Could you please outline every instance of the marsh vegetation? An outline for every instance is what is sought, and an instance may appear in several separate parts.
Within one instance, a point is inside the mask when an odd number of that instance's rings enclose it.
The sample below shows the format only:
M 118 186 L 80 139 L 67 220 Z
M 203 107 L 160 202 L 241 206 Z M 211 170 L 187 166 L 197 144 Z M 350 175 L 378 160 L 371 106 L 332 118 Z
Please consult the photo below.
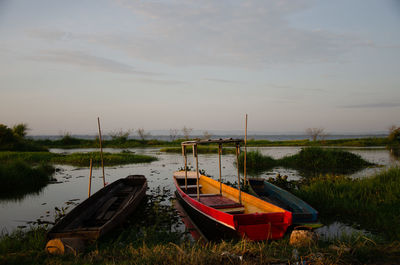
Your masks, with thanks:
M 18 198 L 22 198 L 24 195 L 38 192 L 52 179 L 52 175 L 56 169 L 52 166 L 47 164 L 41 164 L 34 166 L 20 160 L 13 161 L 0 164 L 0 199 Z
M 94 161 L 94 166 L 100 166 L 100 152 L 73 153 L 71 154 L 63 154 L 47 152 L 0 152 L 0 162 L 12 162 L 10 161 L 20 160 L 31 163 L 42 163 L 61 164 L 77 166 L 83 166 L 88 167 L 91 159 Z M 104 165 L 108 166 L 121 165 L 125 164 L 140 163 L 144 163 L 151 162 L 157 160 L 157 158 L 151 156 L 145 155 L 141 155 L 129 152 L 113 153 L 103 152 Z
M 247 156 L 246 160 L 247 164 L 247 170 L 251 173 L 255 173 L 275 167 L 284 167 L 298 170 L 302 176 L 308 177 L 326 173 L 335 174 L 348 174 L 353 173 L 368 166 L 372 166 L 373 164 L 363 159 L 359 156 L 350 152 L 338 149 L 332 149 L 317 147 L 308 147 L 302 148 L 299 153 L 289 156 L 284 157 L 279 159 L 275 159 L 269 156 L 262 155 L 258 150 L 247 152 Z M 243 171 L 244 165 L 244 153 L 241 153 L 239 160 L 239 166 Z

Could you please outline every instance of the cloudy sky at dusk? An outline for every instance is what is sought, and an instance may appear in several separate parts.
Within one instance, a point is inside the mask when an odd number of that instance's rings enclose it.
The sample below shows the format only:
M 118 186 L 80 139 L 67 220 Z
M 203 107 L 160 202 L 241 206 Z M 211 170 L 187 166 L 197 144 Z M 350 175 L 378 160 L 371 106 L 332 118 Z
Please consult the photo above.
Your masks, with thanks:
M 96 133 L 97 117 L 101 118 L 104 130 L 128 129 L 165 130 L 186 126 L 199 130 L 237 130 L 243 128 L 245 112 L 249 114 L 249 130 L 267 132 L 302 132 L 309 127 L 323 127 L 329 132 L 349 133 L 386 131 L 391 124 L 400 125 L 400 2 L 395 0 L 276 1 L 194 0 L 160 0 L 156 1 L 108 0 L 57 1 L 53 0 L 0 0 L 0 122 L 10 126 L 24 121 L 32 129 L 29 134 L 57 134 L 68 131 L 75 134 Z

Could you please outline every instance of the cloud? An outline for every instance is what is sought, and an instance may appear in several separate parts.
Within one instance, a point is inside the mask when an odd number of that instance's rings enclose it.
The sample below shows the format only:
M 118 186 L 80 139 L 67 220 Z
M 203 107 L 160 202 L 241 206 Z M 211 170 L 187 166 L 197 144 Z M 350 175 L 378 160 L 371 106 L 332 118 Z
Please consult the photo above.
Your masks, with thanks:
M 226 65 L 248 67 L 258 67 L 272 64 L 289 63 L 313 63 L 338 61 L 338 56 L 345 53 L 355 46 L 364 45 L 362 41 L 350 35 L 338 34 L 322 30 L 315 31 L 296 28 L 290 24 L 285 17 L 308 8 L 310 1 L 212 1 L 155 1 L 119 0 L 119 4 L 129 9 L 139 18 L 147 22 L 137 29 L 142 31 L 146 37 L 134 39 L 113 37 L 107 44 L 125 51 L 135 57 L 139 56 L 148 60 L 156 60 L 167 63 L 182 65 L 193 64 L 216 65 Z
M 208 81 L 220 83 L 238 84 L 243 84 L 243 82 L 230 80 L 221 79 L 211 78 L 205 78 L 202 80 Z
M 226 66 L 250 68 L 267 67 L 274 64 L 286 64 L 332 62 L 340 62 L 342 56 L 357 46 L 371 47 L 372 44 L 351 35 L 332 33 L 322 29 L 312 30 L 297 28 L 288 22 L 287 17 L 308 8 L 312 2 L 303 0 L 295 1 L 286 0 L 276 1 L 223 1 L 210 0 L 206 1 L 188 0 L 156 1 L 124 0 L 116 1 L 121 8 L 129 10 L 134 15 L 126 19 L 131 19 L 132 31 L 85 34 L 80 33 L 38 29 L 29 31 L 29 36 L 49 41 L 72 41 L 76 40 L 105 46 L 113 50 L 121 51 L 132 58 L 176 66 L 199 65 Z
M 81 51 L 61 50 L 55 50 L 53 51 L 42 51 L 39 55 L 29 56 L 25 57 L 25 58 L 36 61 L 48 62 L 57 63 L 68 64 L 88 68 L 92 70 L 116 73 L 129 74 L 153 75 L 157 75 L 156 73 L 136 71 L 133 67 L 127 64 L 119 62 L 114 60 L 85 53 Z
M 400 107 L 400 103 L 382 102 L 378 103 L 360 104 L 349 105 L 339 106 L 342 108 L 393 108 Z

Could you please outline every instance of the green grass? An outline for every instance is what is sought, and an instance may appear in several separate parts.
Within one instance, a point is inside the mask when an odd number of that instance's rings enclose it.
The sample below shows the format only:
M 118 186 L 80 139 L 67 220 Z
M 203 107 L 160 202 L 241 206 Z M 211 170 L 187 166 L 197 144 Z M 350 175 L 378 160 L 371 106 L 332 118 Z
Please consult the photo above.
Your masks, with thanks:
M 51 178 L 51 176 L 54 172 L 54 167 L 47 165 L 43 164 L 36 166 L 31 166 L 25 162 L 19 161 L 12 161 L 14 162 L 4 163 L 0 164 L 0 199 L 16 199 L 24 197 L 26 194 L 39 192 L 49 181 Z
M 47 152 L 15 152 L 8 151 L 4 152 L 0 152 L 0 162 L 8 162 L 16 160 L 21 160 L 30 163 L 44 163 L 63 164 L 77 166 L 89 166 L 90 162 L 90 158 L 92 158 L 94 162 L 94 166 L 100 166 L 100 153 L 98 152 L 81 153 L 63 154 L 59 154 Z M 111 166 L 125 164 L 138 163 L 142 163 L 151 162 L 157 160 L 155 157 L 145 155 L 141 155 L 127 152 L 115 153 L 109 153 L 105 152 L 107 153 L 103 153 L 104 165 L 107 166 Z
M 301 186 L 299 190 L 294 193 L 312 205 L 324 216 L 345 221 L 357 222 L 361 227 L 379 234 L 383 234 L 387 238 L 393 240 L 400 238 L 400 227 L 399 223 L 400 217 L 400 168 L 394 168 L 369 178 L 357 179 L 341 176 L 333 176 L 319 177 L 311 180 L 308 184 Z
M 297 154 L 277 160 L 277 163 L 281 166 L 289 168 L 293 168 L 305 173 L 315 176 L 322 173 L 343 174 L 350 174 L 358 171 L 373 164 L 366 161 L 359 156 L 348 151 L 337 149 L 325 149 L 318 147 L 307 147 L 309 148 L 304 148 Z
M 135 154 L 131 153 L 109 153 L 105 152 L 107 153 L 103 153 L 104 166 L 110 166 L 126 164 L 139 163 L 146 163 L 151 162 L 157 160 L 157 158 L 151 156 Z M 92 158 L 94 162 L 94 166 L 100 166 L 100 152 L 90 152 L 88 153 L 74 153 L 67 155 L 58 155 L 52 158 L 50 162 L 57 164 L 66 164 L 76 166 L 88 166 L 90 163 L 90 158 Z
M 269 156 L 264 156 L 258 150 L 247 152 L 247 170 L 252 173 L 256 173 L 261 171 L 270 169 L 278 166 L 295 169 L 299 171 L 302 176 L 315 176 L 322 173 L 343 174 L 353 173 L 359 170 L 374 164 L 364 161 L 360 156 L 347 151 L 337 149 L 333 149 L 316 147 L 305 147 L 297 154 L 281 158 L 282 159 L 275 159 Z M 239 160 L 239 166 L 243 171 L 244 157 L 244 153 L 241 153 Z
M 210 153 L 214 154 L 218 154 L 218 148 L 217 146 L 207 145 L 199 145 L 198 148 L 198 153 L 203 154 L 210 154 Z M 174 153 L 182 153 L 182 148 L 180 147 L 168 147 L 160 149 L 161 152 Z M 226 148 L 226 147 L 222 149 L 223 152 L 221 153 L 226 154 L 235 154 L 236 150 L 233 148 Z M 192 152 L 192 147 L 190 146 L 189 145 L 186 149 L 189 154 Z
M 255 172 L 263 170 L 271 169 L 277 165 L 277 160 L 269 156 L 266 156 L 262 155 L 260 151 L 256 150 L 257 151 L 251 151 L 247 152 L 246 157 L 246 168 L 248 172 Z M 244 167 L 244 152 L 242 152 L 239 157 L 239 166 L 243 171 Z

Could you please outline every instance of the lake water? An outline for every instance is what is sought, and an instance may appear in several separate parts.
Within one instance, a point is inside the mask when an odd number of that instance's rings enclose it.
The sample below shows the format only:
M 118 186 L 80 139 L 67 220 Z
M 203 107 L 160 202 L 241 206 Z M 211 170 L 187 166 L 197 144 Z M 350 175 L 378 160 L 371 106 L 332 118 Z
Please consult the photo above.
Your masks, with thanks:
M 89 168 L 79 168 L 70 166 L 56 165 L 57 171 L 53 176 L 61 183 L 50 184 L 45 187 L 37 194 L 30 194 L 19 200 L 0 200 L 0 226 L 3 232 L 10 232 L 21 226 L 27 226 L 27 222 L 39 219 L 43 221 L 54 221 L 55 207 L 61 209 L 67 207 L 73 207 L 74 203 L 78 203 L 88 197 L 88 184 Z M 183 157 L 179 154 L 164 153 L 159 152 L 159 148 L 133 148 L 128 150 L 140 154 L 153 155 L 159 160 L 151 163 L 134 164 L 105 168 L 106 182 L 110 183 L 131 174 L 141 174 L 147 177 L 149 188 L 165 187 L 173 191 L 175 190 L 172 178 L 172 173 L 183 166 Z M 385 166 L 366 169 L 356 173 L 352 177 L 365 177 L 383 170 L 387 167 L 399 164 L 398 160 L 394 159 L 385 148 L 348 148 L 347 150 L 360 155 L 366 160 Z M 199 169 L 205 169 L 207 174 L 218 177 L 218 154 L 199 154 Z M 237 158 L 233 155 L 222 155 L 222 170 L 223 180 L 232 182 L 237 180 L 237 171 L 234 163 Z M 248 148 L 248 150 L 258 149 L 263 154 L 278 158 L 288 155 L 295 154 L 300 151 L 301 147 L 260 147 L 256 148 Z M 287 175 L 290 180 L 300 179 L 300 177 L 296 170 L 281 168 L 274 169 L 261 173 L 261 177 L 270 177 L 278 174 Z M 101 168 L 93 168 L 92 194 L 102 187 L 102 173 Z M 72 150 L 52 149 L 51 152 L 62 153 L 97 151 L 92 149 L 78 149 Z M 105 149 L 104 152 L 121 152 L 123 149 Z M 188 155 L 188 165 L 194 165 L 192 156 Z

